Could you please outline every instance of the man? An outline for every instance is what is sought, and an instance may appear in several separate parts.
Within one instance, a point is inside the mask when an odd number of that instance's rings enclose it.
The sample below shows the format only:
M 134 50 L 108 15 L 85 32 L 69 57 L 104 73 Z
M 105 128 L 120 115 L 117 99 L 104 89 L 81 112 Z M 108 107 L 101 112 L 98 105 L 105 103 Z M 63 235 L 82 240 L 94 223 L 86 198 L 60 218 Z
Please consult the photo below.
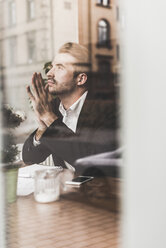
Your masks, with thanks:
M 111 118 L 109 113 L 104 113 L 104 109 L 100 105 L 99 101 L 88 100 L 88 85 L 89 61 L 89 56 L 86 48 L 76 43 L 67 43 L 62 46 L 52 62 L 52 67 L 47 74 L 48 80 L 45 87 L 41 74 L 34 73 L 32 80 L 32 91 L 29 85 L 27 91 L 32 103 L 39 125 L 37 130 L 31 134 L 25 142 L 23 149 L 23 159 L 26 164 L 40 163 L 45 160 L 48 156 L 52 154 L 55 165 L 60 165 L 64 167 L 68 167 L 73 166 L 75 160 L 79 158 L 103 152 L 109 151 L 113 148 L 113 144 L 111 134 L 109 130 L 110 127 L 109 122 Z

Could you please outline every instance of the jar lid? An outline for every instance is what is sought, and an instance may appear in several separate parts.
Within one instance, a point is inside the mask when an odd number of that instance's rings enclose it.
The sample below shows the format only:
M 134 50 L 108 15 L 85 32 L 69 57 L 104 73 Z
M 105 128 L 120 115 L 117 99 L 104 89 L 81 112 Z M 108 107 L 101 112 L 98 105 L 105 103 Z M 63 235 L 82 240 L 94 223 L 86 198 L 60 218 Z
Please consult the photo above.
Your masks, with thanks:
M 61 166 L 57 166 L 49 169 L 43 169 L 45 168 L 38 170 L 36 170 L 35 173 L 35 177 L 42 179 L 45 179 L 55 177 L 61 172 L 63 171 L 63 168 Z

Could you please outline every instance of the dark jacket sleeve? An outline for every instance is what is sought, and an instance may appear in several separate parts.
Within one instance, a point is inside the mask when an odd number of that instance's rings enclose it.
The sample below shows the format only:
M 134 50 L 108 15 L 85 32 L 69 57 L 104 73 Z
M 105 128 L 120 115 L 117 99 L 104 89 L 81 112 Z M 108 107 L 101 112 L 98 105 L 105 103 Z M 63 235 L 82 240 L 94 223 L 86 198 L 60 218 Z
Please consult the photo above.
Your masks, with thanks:
M 39 163 L 43 162 L 51 153 L 53 155 L 53 159 L 55 160 L 55 156 L 59 158 L 59 157 L 63 160 L 70 161 L 69 157 L 70 151 L 70 141 L 74 139 L 73 138 L 77 136 L 76 134 L 63 123 L 61 119 L 58 119 L 52 123 L 50 127 L 47 128 L 42 137 L 40 140 L 41 144 L 37 146 L 34 146 L 33 142 L 33 138 L 36 132 L 35 130 L 27 139 L 24 144 L 22 152 L 22 155 L 24 163 L 29 164 Z
M 22 152 L 22 155 L 24 163 L 30 165 L 36 163 L 40 163 L 44 161 L 50 154 L 49 148 L 48 150 L 47 147 L 41 143 L 40 145 L 36 146 L 33 145 L 33 138 L 35 134 L 36 131 L 35 131 L 28 137 L 24 144 Z

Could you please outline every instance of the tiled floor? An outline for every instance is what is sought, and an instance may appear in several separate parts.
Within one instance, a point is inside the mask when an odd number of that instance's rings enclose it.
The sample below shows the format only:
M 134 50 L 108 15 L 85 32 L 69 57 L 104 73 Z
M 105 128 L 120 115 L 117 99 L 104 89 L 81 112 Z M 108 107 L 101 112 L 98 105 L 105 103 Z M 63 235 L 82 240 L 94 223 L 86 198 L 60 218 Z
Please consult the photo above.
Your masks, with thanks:
M 47 204 L 41 204 L 34 201 L 33 195 L 25 197 L 18 197 L 17 202 L 13 203 L 8 206 L 7 233 L 7 238 L 8 248 L 87 248 L 118 248 L 119 240 L 119 214 L 80 202 L 68 200 L 63 198 L 56 202 Z

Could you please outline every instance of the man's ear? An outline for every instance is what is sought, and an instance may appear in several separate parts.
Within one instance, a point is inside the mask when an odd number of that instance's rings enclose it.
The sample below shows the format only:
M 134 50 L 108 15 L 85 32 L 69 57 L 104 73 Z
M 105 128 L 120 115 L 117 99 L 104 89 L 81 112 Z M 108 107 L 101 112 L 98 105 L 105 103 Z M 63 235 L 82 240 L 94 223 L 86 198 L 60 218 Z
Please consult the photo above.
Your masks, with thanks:
M 79 85 L 80 86 L 85 84 L 87 80 L 87 75 L 84 73 L 80 73 L 77 77 L 77 85 Z

